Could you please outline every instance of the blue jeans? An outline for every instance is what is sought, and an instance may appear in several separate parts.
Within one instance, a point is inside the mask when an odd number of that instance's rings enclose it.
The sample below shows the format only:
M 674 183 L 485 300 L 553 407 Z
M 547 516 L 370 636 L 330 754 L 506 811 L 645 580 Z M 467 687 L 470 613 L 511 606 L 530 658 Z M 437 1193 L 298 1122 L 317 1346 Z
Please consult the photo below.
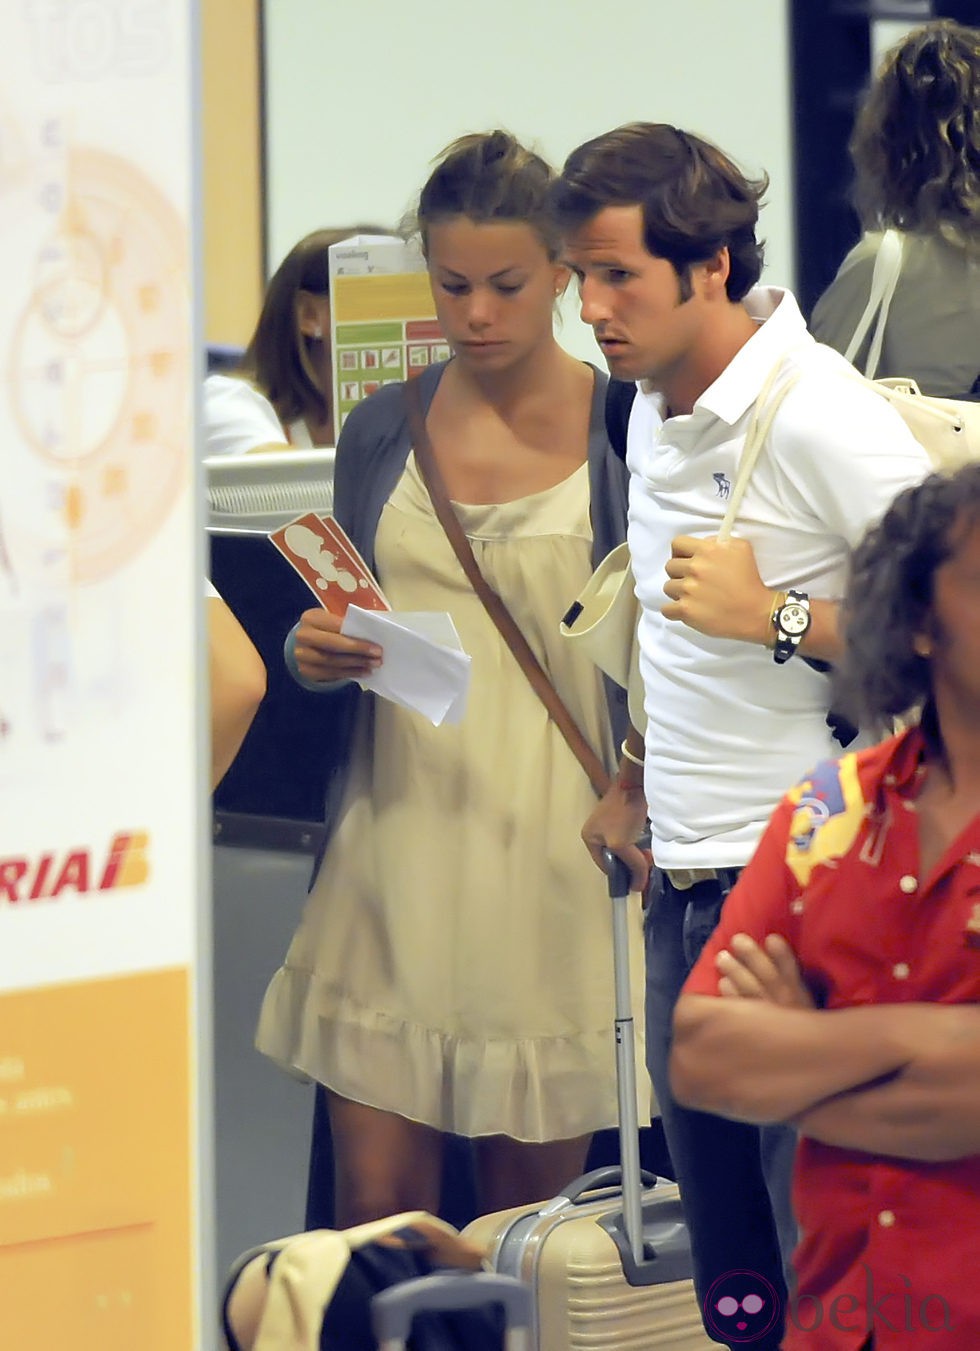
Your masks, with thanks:
M 781 1341 L 790 1256 L 797 1239 L 790 1198 L 791 1169 L 797 1136 L 784 1126 L 757 1127 L 682 1107 L 671 1096 L 668 1073 L 673 1010 L 684 982 L 718 920 L 724 899 L 734 882 L 738 871 L 730 868 L 717 880 L 703 881 L 686 890 L 676 890 L 660 870 L 653 872 L 645 919 L 646 971 L 646 1055 L 691 1235 L 695 1283 L 702 1309 L 716 1281 L 729 1294 L 724 1277 L 734 1273 L 757 1274 L 774 1290 L 781 1312 L 767 1332 L 749 1341 L 753 1351 L 777 1351 Z M 724 1341 L 717 1316 L 707 1324 L 716 1341 Z M 744 1334 L 734 1344 L 741 1349 L 747 1340 Z

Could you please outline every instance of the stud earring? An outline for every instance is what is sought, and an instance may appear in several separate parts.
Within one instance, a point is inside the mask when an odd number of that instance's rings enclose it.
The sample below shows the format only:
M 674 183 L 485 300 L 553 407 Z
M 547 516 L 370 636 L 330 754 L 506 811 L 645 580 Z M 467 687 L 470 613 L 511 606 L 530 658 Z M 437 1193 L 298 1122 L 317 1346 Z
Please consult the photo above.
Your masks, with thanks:
M 913 640 L 913 651 L 919 656 L 926 659 L 932 656 L 932 645 L 929 639 L 923 635 L 917 635 Z
M 322 339 L 323 333 L 322 325 L 317 324 L 314 327 L 312 335 L 315 340 L 319 340 Z

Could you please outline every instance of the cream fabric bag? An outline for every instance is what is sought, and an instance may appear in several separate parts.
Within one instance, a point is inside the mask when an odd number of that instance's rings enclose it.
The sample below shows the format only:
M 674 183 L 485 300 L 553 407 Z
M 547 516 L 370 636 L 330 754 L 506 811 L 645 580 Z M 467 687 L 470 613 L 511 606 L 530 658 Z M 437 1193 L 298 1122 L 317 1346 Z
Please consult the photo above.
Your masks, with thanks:
M 643 686 L 639 671 L 637 632 L 639 613 L 628 547 L 624 541 L 603 559 L 576 600 L 561 620 L 560 631 L 565 638 L 576 643 L 601 671 L 627 692 L 630 723 L 642 733 L 646 726 Z
M 434 1258 L 440 1266 L 478 1270 L 484 1254 L 460 1236 L 454 1228 L 424 1211 L 408 1212 L 345 1230 L 317 1230 L 275 1240 L 249 1251 L 237 1260 L 226 1287 L 231 1291 L 255 1259 L 274 1252 L 278 1254 L 268 1280 L 262 1314 L 252 1346 L 254 1351 L 319 1351 L 323 1316 L 347 1267 L 352 1252 L 370 1243 L 389 1242 L 394 1246 L 404 1246 L 397 1235 L 407 1228 L 427 1239 Z
M 884 231 L 876 254 L 869 299 L 844 355 L 852 363 L 873 323 L 874 328 L 863 375 L 870 388 L 890 402 L 928 453 L 937 471 L 950 474 L 967 462 L 980 459 L 980 403 L 923 395 L 914 379 L 904 377 L 876 379 L 890 307 L 902 268 L 904 245 L 902 234 L 893 228 Z

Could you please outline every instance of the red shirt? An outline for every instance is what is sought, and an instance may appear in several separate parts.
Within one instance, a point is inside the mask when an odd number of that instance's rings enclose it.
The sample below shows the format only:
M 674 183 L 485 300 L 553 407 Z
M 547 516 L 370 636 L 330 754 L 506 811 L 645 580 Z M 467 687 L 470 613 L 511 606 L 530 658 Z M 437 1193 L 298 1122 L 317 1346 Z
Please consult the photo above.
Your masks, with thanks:
M 980 1002 L 980 816 L 974 818 L 926 878 L 919 878 L 919 844 L 914 802 L 923 774 L 924 737 L 917 728 L 875 747 L 820 764 L 777 808 L 756 853 L 723 907 L 722 918 L 685 986 L 685 993 L 717 995 L 716 955 L 740 931 L 760 941 L 777 932 L 791 943 L 813 997 L 828 1009 L 903 1002 L 970 1003 Z M 802 1139 L 797 1152 L 793 1198 L 802 1236 L 794 1258 L 799 1296 L 788 1312 L 784 1351 L 848 1351 L 861 1345 L 873 1325 L 876 1351 L 976 1351 L 980 1346 L 980 1154 L 947 1163 L 905 1161 Z

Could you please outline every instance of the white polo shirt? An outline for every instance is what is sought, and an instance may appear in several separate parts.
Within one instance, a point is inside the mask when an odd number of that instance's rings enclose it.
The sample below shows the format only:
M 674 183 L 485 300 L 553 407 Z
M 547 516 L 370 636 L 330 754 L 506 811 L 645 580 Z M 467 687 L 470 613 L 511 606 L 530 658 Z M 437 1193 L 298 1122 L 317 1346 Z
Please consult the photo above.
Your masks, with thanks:
M 815 598 L 839 599 L 844 591 L 850 552 L 899 491 L 921 480 L 931 467 L 925 452 L 887 401 L 861 386 L 843 357 L 811 338 L 792 294 L 777 288 L 758 287 L 743 302 L 760 327 L 716 381 L 699 398 L 692 413 L 663 420 L 663 397 L 639 385 L 628 428 L 627 463 L 631 474 L 628 540 L 642 613 L 638 641 L 647 715 L 645 786 L 651 817 L 654 857 L 661 868 L 741 866 L 747 862 L 775 805 L 789 786 L 818 761 L 841 750 L 826 723 L 830 681 L 796 656 L 780 667 L 762 645 L 708 637 L 663 616 L 665 568 L 676 535 L 715 536 L 721 525 L 756 398 L 778 360 L 801 374 L 779 409 L 746 491 L 733 532 L 751 541 L 762 579 L 772 589 L 798 586 Z

